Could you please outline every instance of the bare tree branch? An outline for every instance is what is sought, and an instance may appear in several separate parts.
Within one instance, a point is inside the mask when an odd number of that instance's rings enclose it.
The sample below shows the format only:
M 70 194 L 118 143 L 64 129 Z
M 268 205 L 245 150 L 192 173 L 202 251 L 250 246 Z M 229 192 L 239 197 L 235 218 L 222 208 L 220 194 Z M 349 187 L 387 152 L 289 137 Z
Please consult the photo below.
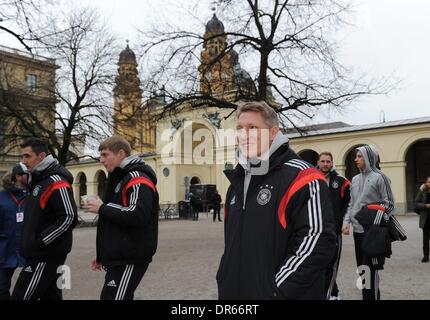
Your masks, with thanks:
M 143 45 L 142 50 L 143 61 L 147 62 L 143 74 L 147 76 L 143 82 L 146 88 L 159 89 L 165 85 L 167 102 L 161 115 L 171 114 L 184 103 L 189 103 L 187 107 L 204 108 L 214 106 L 235 108 L 235 102 L 240 99 L 253 99 L 264 100 L 275 107 L 277 112 L 293 111 L 302 116 L 311 116 L 320 107 L 328 106 L 340 111 L 364 95 L 384 95 L 395 89 L 396 84 L 384 78 L 354 77 L 352 71 L 341 63 L 337 56 L 339 44 L 335 39 L 335 34 L 339 29 L 348 25 L 349 10 L 350 6 L 347 0 L 249 0 L 241 2 L 229 0 L 217 0 L 225 29 L 206 34 L 202 27 L 201 32 L 184 30 L 169 25 L 145 32 L 141 31 Z M 236 68 L 233 72 L 233 79 L 224 80 L 223 87 L 230 88 L 222 94 L 214 94 L 212 80 L 206 80 L 203 74 L 226 67 L 226 62 L 237 54 L 249 69 L 249 73 L 242 68 L 237 59 L 232 62 Z M 209 61 L 201 57 L 202 52 L 214 43 L 222 44 L 218 51 L 212 54 Z M 238 85 L 239 79 L 243 82 L 243 77 L 254 82 L 255 90 L 246 90 Z M 226 104 L 221 101 L 227 98 L 231 100 Z M 238 93 L 232 95 L 231 87 Z M 216 98 L 212 100 L 207 98 L 211 95 Z M 198 103 L 199 98 L 207 103 Z M 203 88 L 208 88 L 209 92 L 203 92 Z
M 16 122 L 18 130 L 15 134 L 7 137 L 12 144 L 11 138 L 18 142 L 27 136 L 36 136 L 48 139 L 51 153 L 63 164 L 77 157 L 71 154 L 73 144 L 80 142 L 84 143 L 92 139 L 99 141 L 101 137 L 108 135 L 112 129 L 112 110 L 111 103 L 112 89 L 115 73 L 115 66 L 112 62 L 118 55 L 116 40 L 107 30 L 106 26 L 102 24 L 96 11 L 90 8 L 72 9 L 66 16 L 57 15 L 50 18 L 50 27 L 45 37 L 38 39 L 39 45 L 45 54 L 54 57 L 59 67 L 54 84 L 45 83 L 45 87 L 36 90 L 45 90 L 58 103 L 42 117 L 37 113 L 29 112 L 30 105 L 20 101 L 14 91 L 14 87 L 11 83 L 5 88 L 0 88 L 4 98 L 0 100 L 0 117 L 6 116 Z M 48 117 L 56 122 L 54 126 L 47 126 L 46 122 Z M 34 93 L 28 92 L 23 96 L 33 97 Z M 17 103 L 21 103 L 24 107 L 16 108 Z

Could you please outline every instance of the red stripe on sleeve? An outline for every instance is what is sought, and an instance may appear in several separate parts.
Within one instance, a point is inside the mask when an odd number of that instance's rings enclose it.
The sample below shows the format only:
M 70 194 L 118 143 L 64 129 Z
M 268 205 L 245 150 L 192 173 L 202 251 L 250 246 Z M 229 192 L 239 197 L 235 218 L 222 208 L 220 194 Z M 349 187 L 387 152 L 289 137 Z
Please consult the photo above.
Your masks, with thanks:
M 321 180 L 326 182 L 326 178 L 324 176 L 320 171 L 315 168 L 309 168 L 300 172 L 294 181 L 292 182 L 282 198 L 278 210 L 278 216 L 280 223 L 285 230 L 287 224 L 285 215 L 285 211 L 287 207 L 289 202 L 295 193 L 303 187 L 312 181 L 317 180 Z
M 149 179 L 145 177 L 139 176 L 141 177 L 135 177 L 131 179 L 130 180 L 127 184 L 125 188 L 123 188 L 122 194 L 122 198 L 123 206 L 126 207 L 127 205 L 127 198 L 126 194 L 129 188 L 130 188 L 135 185 L 142 184 L 143 184 L 149 187 L 155 192 L 156 192 L 156 188 L 152 181 Z
M 373 204 L 369 205 L 367 205 L 367 208 L 371 210 L 380 210 L 385 211 L 385 207 L 381 205 Z
M 64 188 L 71 188 L 71 186 L 67 181 L 61 180 L 53 183 L 45 190 L 41 196 L 40 201 L 40 206 L 43 210 L 45 208 L 47 203 L 53 192 L 59 189 Z
M 341 188 L 341 192 L 340 194 L 342 199 L 344 196 L 346 188 L 352 183 L 347 179 L 346 178 Z

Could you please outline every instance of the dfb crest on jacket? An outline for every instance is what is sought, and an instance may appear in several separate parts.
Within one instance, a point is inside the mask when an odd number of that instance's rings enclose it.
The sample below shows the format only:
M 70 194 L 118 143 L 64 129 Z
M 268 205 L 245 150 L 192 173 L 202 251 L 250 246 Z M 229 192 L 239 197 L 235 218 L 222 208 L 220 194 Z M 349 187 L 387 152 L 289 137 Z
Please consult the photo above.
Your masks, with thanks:
M 121 183 L 118 183 L 115 188 L 114 192 L 117 193 L 120 191 L 121 187 Z
M 265 188 L 260 190 L 257 196 L 257 200 L 258 204 L 263 205 L 265 205 L 270 201 L 271 197 L 271 191 L 267 188 Z
M 34 189 L 32 193 L 34 197 L 37 197 L 41 188 L 40 184 L 39 186 L 38 184 Z

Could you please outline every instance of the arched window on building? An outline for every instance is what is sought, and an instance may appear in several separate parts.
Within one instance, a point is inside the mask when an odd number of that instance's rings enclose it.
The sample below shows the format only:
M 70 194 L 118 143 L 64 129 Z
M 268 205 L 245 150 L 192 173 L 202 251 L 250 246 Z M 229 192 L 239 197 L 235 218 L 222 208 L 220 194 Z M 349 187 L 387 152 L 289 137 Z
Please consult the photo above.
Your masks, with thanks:
M 199 178 L 195 176 L 191 178 L 190 183 L 192 185 L 197 184 L 201 184 L 201 182 L 200 178 Z
M 420 140 L 415 142 L 410 145 L 406 153 L 405 158 L 406 166 L 405 170 L 406 182 L 406 189 L 407 211 L 413 211 L 413 206 L 414 200 L 418 192 L 419 187 L 423 184 L 428 176 L 430 176 L 430 139 L 426 139 L 424 140 Z
M 79 186 L 79 199 L 81 199 L 81 196 L 86 195 L 87 195 L 87 179 L 85 173 L 82 172 L 77 175 L 77 179 Z
M 100 170 L 96 172 L 95 178 L 96 183 L 97 181 L 97 195 L 101 198 L 102 198 L 105 190 L 106 182 L 106 175 L 104 171 Z
M 317 165 L 318 157 L 319 154 L 316 151 L 309 149 L 301 151 L 298 154 L 301 158 L 310 164 L 314 166 L 316 166 Z

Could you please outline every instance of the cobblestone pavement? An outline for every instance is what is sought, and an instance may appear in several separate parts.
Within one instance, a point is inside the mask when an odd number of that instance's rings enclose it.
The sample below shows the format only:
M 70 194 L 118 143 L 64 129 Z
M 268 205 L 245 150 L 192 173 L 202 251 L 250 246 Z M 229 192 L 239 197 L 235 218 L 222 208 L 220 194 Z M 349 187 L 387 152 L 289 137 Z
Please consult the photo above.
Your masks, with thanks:
M 199 221 L 183 220 L 161 220 L 159 226 L 159 241 L 158 250 L 143 279 L 135 294 L 135 299 L 217 299 L 217 293 L 215 277 L 223 247 L 223 223 L 217 222 L 212 222 L 212 218 L 202 213 Z M 400 222 L 408 232 L 408 241 L 393 243 L 393 257 L 387 260 L 384 271 L 380 272 L 381 280 L 381 299 L 430 299 L 430 263 L 421 263 L 422 254 L 421 249 L 422 233 L 418 226 L 417 216 L 412 215 L 398 217 Z M 93 272 L 90 268 L 90 261 L 95 252 L 95 227 L 77 228 L 74 233 L 74 246 L 66 262 L 72 270 L 72 288 L 64 292 L 64 299 L 98 299 L 103 282 L 104 272 Z M 351 236 L 344 236 L 344 240 L 342 256 L 338 279 L 341 298 L 347 300 L 361 298 L 361 293 L 355 286 L 356 280 L 353 241 Z

